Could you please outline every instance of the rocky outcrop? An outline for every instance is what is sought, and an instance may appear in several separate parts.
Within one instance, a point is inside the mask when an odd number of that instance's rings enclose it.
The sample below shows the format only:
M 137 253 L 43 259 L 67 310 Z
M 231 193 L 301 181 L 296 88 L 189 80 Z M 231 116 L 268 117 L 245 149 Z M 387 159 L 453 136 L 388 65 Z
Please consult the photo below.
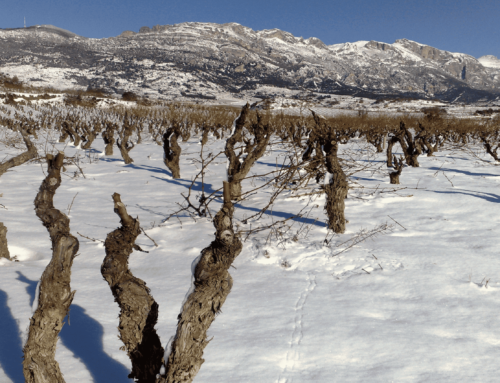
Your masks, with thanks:
M 122 32 L 119 36 L 120 37 L 131 37 L 135 35 L 137 33 L 132 31 L 127 30 L 127 31 Z

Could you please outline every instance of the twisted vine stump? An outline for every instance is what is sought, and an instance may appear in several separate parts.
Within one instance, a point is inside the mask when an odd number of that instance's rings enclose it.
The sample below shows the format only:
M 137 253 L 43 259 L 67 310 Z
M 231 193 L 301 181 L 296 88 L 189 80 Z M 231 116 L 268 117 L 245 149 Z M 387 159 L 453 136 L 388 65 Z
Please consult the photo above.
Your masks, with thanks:
M 409 129 L 407 129 L 405 123 L 401 120 L 399 131 L 395 135 L 395 137 L 400 144 L 406 161 L 407 165 L 413 167 L 419 167 L 418 156 L 422 154 L 422 145 L 420 136 L 417 133 L 414 138 Z
M 135 146 L 133 142 L 129 140 L 133 133 L 133 129 L 126 119 L 125 119 L 121 136 L 117 141 L 117 145 L 124 160 L 125 164 L 130 164 L 134 162 L 132 158 L 129 155 L 130 150 L 132 150 Z
M 114 134 L 115 130 L 115 125 L 107 120 L 106 125 L 106 129 L 101 133 L 104 142 L 106 146 L 105 147 L 105 155 L 108 156 L 113 155 L 113 146 L 115 142 Z
M 217 315 L 231 290 L 232 280 L 228 270 L 234 260 L 242 250 L 242 243 L 235 235 L 232 222 L 234 208 L 231 202 L 230 185 L 224 181 L 224 205 L 214 218 L 214 225 L 216 229 L 215 240 L 206 248 L 202 251 L 198 261 L 194 267 L 193 284 L 194 289 L 187 298 L 179 315 L 179 320 L 176 335 L 173 339 L 164 374 L 159 375 L 156 383 L 187 383 L 192 382 L 203 364 L 203 350 L 209 342 L 207 338 L 207 331 Z
M 395 155 L 394 157 L 394 166 L 395 172 L 391 172 L 389 175 L 390 179 L 390 184 L 400 184 L 399 180 L 399 176 L 401 175 L 403 167 L 403 159 L 400 157 L 399 161 Z
M 98 135 L 102 130 L 102 124 L 99 122 L 97 122 L 92 129 L 92 127 L 87 125 L 87 124 L 84 125 L 84 129 L 86 134 L 86 140 L 84 144 L 82 145 L 82 149 L 90 149 L 93 142 Z
M 387 167 L 393 167 L 393 155 L 392 153 L 393 147 L 398 141 L 398 139 L 394 136 L 393 136 L 389 139 L 387 148 L 386 153 L 387 163 L 386 161 Z
M 150 294 L 150 291 L 145 282 L 133 275 L 128 267 L 128 259 L 134 248 L 139 249 L 134 243 L 141 231 L 139 221 L 128 215 L 125 205 L 121 201 L 120 195 L 114 192 L 113 196 L 115 213 L 120 217 L 121 227 L 108 234 L 105 243 L 106 256 L 101 267 L 101 273 L 110 286 L 113 295 L 120 308 L 120 322 L 119 326 L 120 338 L 123 342 L 128 355 L 132 362 L 132 371 L 129 376 L 139 382 L 144 383 L 155 382 L 156 375 L 162 366 L 163 349 L 154 327 L 157 322 L 158 314 L 158 305 Z
M 344 233 L 346 224 L 345 213 L 345 201 L 348 191 L 348 184 L 347 177 L 343 170 L 338 157 L 338 147 L 339 143 L 346 143 L 353 133 L 348 131 L 343 132 L 341 129 L 336 129 L 327 125 L 324 118 L 318 115 L 311 110 L 315 123 L 315 125 L 309 137 L 308 144 L 308 148 L 302 157 L 307 159 L 306 154 L 315 145 L 315 151 L 323 153 L 325 161 L 325 167 L 327 171 L 325 175 L 325 185 L 324 185 L 326 196 L 325 210 L 328 217 L 328 228 L 332 230 L 336 233 Z
M 59 366 L 55 358 L 56 346 L 58 335 L 64 324 L 63 320 L 68 314 L 75 292 L 70 289 L 71 266 L 79 248 L 79 241 L 70 233 L 69 218 L 54 207 L 53 200 L 56 190 L 61 184 L 61 177 L 60 170 L 63 164 L 64 154 L 60 153 L 54 158 L 51 154 L 47 155 L 48 173 L 42 184 L 34 202 L 36 214 L 48 230 L 52 243 L 53 256 L 50 262 L 41 276 L 38 300 L 38 306 L 30 321 L 28 338 L 23 350 L 24 354 L 23 371 L 26 383 L 60 383 L 64 382 Z
M 182 150 L 178 143 L 178 138 L 181 134 L 180 129 L 176 124 L 175 126 L 168 128 L 163 136 L 164 162 L 165 166 L 172 172 L 172 177 L 175 179 L 181 179 L 180 168 L 179 163 Z
M 337 155 L 338 149 L 338 143 L 335 141 L 331 141 L 327 140 L 323 146 L 326 153 L 325 159 L 326 159 L 325 163 L 329 176 L 326 180 L 325 184 L 326 200 L 325 208 L 328 218 L 328 227 L 336 233 L 344 233 L 346 222 L 344 211 L 345 211 L 345 199 L 347 198 L 348 188 L 348 183 L 347 178 L 341 166 Z
M 74 146 L 78 146 L 81 142 L 81 138 L 80 137 L 76 131 L 68 121 L 63 121 L 62 126 L 62 134 L 59 140 L 61 143 L 65 142 L 66 138 L 69 136 Z M 76 129 L 76 124 L 75 127 Z

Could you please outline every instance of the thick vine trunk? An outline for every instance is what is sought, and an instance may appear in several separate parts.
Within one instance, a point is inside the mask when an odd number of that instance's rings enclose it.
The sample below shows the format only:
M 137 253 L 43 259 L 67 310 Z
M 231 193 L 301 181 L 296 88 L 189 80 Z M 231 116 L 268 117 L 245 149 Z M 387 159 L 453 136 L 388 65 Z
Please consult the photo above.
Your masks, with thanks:
M 163 136 L 164 162 L 165 166 L 172 172 L 172 177 L 175 179 L 181 179 L 180 168 L 179 163 L 182 150 L 177 141 L 180 135 L 180 131 L 178 127 L 172 127 L 167 129 L 166 133 Z
M 145 383 L 154 382 L 162 364 L 163 350 L 158 336 L 154 328 L 158 317 L 158 305 L 150 294 L 150 291 L 145 282 L 133 275 L 128 267 L 128 259 L 134 248 L 138 248 L 134 244 L 137 237 L 140 233 L 140 222 L 128 215 L 125 205 L 121 202 L 120 194 L 113 194 L 114 210 L 119 216 L 121 220 L 121 227 L 108 234 L 105 243 L 106 256 L 101 267 L 101 273 L 110 286 L 113 295 L 120 308 L 120 322 L 119 326 L 120 338 L 123 342 L 128 355 L 132 362 L 132 371 L 129 376 L 138 382 Z
M 86 129 L 86 140 L 84 144 L 82 145 L 82 149 L 90 149 L 93 142 L 97 136 L 101 131 L 101 124 L 99 123 L 93 128 L 93 130 L 91 126 L 85 125 Z
M 23 350 L 24 354 L 23 371 L 26 383 L 62 383 L 64 380 L 55 356 L 56 346 L 58 335 L 64 324 L 63 320 L 68 314 L 75 292 L 70 289 L 71 266 L 79 248 L 79 241 L 70 234 L 69 218 L 54 207 L 53 200 L 55 193 L 61 182 L 60 170 L 63 164 L 64 154 L 60 153 L 54 158 L 51 154 L 47 155 L 48 173 L 42 184 L 34 202 L 36 214 L 40 219 L 49 232 L 52 244 L 53 255 L 50 262 L 41 276 L 37 308 L 30 320 L 28 338 Z
M 205 146 L 208 142 L 208 137 L 210 130 L 211 129 L 207 126 L 203 126 L 202 129 L 202 136 L 201 141 L 200 141 L 202 146 Z
M 418 157 L 422 152 L 422 146 L 419 138 L 417 134 L 414 138 L 412 134 L 406 127 L 405 124 L 401 120 L 400 125 L 400 129 L 396 135 L 396 137 L 401 146 L 407 165 L 413 167 L 419 167 Z
M 179 318 L 176 335 L 172 342 L 164 374 L 159 376 L 156 383 L 187 383 L 192 382 L 204 362 L 203 355 L 203 350 L 209 342 L 207 338 L 207 331 L 217 315 L 231 290 L 232 280 L 228 270 L 234 260 L 242 250 L 242 243 L 235 235 L 232 222 L 234 208 L 230 200 L 229 184 L 225 182 L 224 187 L 225 202 L 223 207 L 214 218 L 214 225 L 216 229 L 216 238 L 201 254 L 193 263 L 193 291 L 187 298 L 182 308 Z
M 7 233 L 7 229 L 1 221 L 0 224 L 0 258 L 5 258 L 10 260 L 10 255 L 7 244 L 7 239 L 6 235 Z
M 78 146 L 80 144 L 81 140 L 80 136 L 78 134 L 68 121 L 64 121 L 62 125 L 62 129 L 63 133 L 60 138 L 59 142 L 65 142 L 66 139 L 69 135 L 73 143 L 74 146 Z
M 117 145 L 119 149 L 123 159 L 126 164 L 130 164 L 134 162 L 132 158 L 129 155 L 129 153 L 135 146 L 131 140 L 129 145 L 129 140 L 132 135 L 133 131 L 131 126 L 125 123 L 123 129 L 122 133 L 122 137 L 118 140 L 117 141 Z
M 324 147 L 326 154 L 326 167 L 329 174 L 329 178 L 328 183 L 325 184 L 326 200 L 325 208 L 328 218 L 328 227 L 336 233 L 344 233 L 346 222 L 344 211 L 345 211 L 345 198 L 347 197 L 348 187 L 347 177 L 343 171 L 337 156 L 338 145 L 335 141 L 325 143 Z
M 113 146 L 115 142 L 114 134 L 115 128 L 115 127 L 112 123 L 108 122 L 106 128 L 102 134 L 103 139 L 105 144 L 106 144 L 105 149 L 105 155 L 108 156 L 113 155 Z
M 393 184 L 400 184 L 399 177 L 401 175 L 403 167 L 403 161 L 401 157 L 398 161 L 395 155 L 394 158 L 394 167 L 396 171 L 389 174 L 390 178 L 390 183 Z
M 386 153 L 387 159 L 387 167 L 393 167 L 393 156 L 392 151 L 394 144 L 398 142 L 398 139 L 395 137 L 391 137 L 391 138 L 388 142 Z

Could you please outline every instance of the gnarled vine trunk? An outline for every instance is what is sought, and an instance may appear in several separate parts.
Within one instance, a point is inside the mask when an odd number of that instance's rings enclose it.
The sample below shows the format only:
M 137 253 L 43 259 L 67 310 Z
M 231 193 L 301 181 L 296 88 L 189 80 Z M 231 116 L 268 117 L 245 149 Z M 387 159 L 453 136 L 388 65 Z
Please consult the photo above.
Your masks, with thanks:
M 127 123 L 125 123 L 123 129 L 121 137 L 117 141 L 117 145 L 124 160 L 125 164 L 129 164 L 133 163 L 133 159 L 127 154 L 136 146 L 129 140 L 132 135 L 133 131 L 131 126 Z
M 325 162 L 326 168 L 329 174 L 329 178 L 325 184 L 326 200 L 325 208 L 328 218 L 328 227 L 336 233 L 344 233 L 346 222 L 344 211 L 345 211 L 345 201 L 348 191 L 348 185 L 347 178 L 341 166 L 337 156 L 338 148 L 338 143 L 335 141 L 327 141 L 324 146 L 326 160 Z
M 179 318 L 176 335 L 172 342 L 164 374 L 159 376 L 156 383 L 187 383 L 192 382 L 204 362 L 203 355 L 203 350 L 209 342 L 207 338 L 207 331 L 217 315 L 231 290 L 232 280 L 228 270 L 234 260 L 242 250 L 242 243 L 235 235 L 232 222 L 234 208 L 230 200 L 229 184 L 225 182 L 224 187 L 225 204 L 214 218 L 214 225 L 216 229 L 215 240 L 206 248 L 202 252 L 198 259 L 194 261 L 193 284 L 194 290 L 187 298 L 182 308 Z
M 393 184 L 400 184 L 399 177 L 401 175 L 403 167 L 403 161 L 401 157 L 398 161 L 395 155 L 394 158 L 394 166 L 395 172 L 392 172 L 389 174 L 390 178 L 390 183 Z
M 79 247 L 79 241 L 70 233 L 69 218 L 54 207 L 53 200 L 55 193 L 61 182 L 60 170 L 63 164 L 64 154 L 60 153 L 54 158 L 51 154 L 47 155 L 48 173 L 42 184 L 34 202 L 36 214 L 47 229 L 51 238 L 53 254 L 50 262 L 41 276 L 38 300 L 38 305 L 30 321 L 28 337 L 24 349 L 23 371 L 26 383 L 62 383 L 64 380 L 58 364 L 55 358 L 56 345 L 59 333 L 63 326 L 63 320 L 68 314 L 75 292 L 70 289 L 71 267 Z
M 105 147 L 105 155 L 108 156 L 113 155 L 113 146 L 115 142 L 114 133 L 115 129 L 115 125 L 108 121 L 106 124 L 106 128 L 102 133 L 102 137 L 106 146 Z
M 179 163 L 182 150 L 178 143 L 178 138 L 181 134 L 180 129 L 176 124 L 175 126 L 168 128 L 163 136 L 164 162 L 165 166 L 172 172 L 172 177 L 175 179 L 181 179 L 180 168 Z
M 133 275 L 128 267 L 128 260 L 130 255 L 136 247 L 135 241 L 140 232 L 140 225 L 138 220 L 128 215 L 125 205 L 121 201 L 120 194 L 114 193 L 113 196 L 115 213 L 120 217 L 121 227 L 108 234 L 105 243 L 106 256 L 101 267 L 101 273 L 110 286 L 113 295 L 120 308 L 120 322 L 119 326 L 120 338 L 123 342 L 128 355 L 132 363 L 132 370 L 129 377 L 141 383 L 147 383 L 154 382 L 162 364 L 163 350 L 158 336 L 154 328 L 158 317 L 158 305 L 150 294 L 150 291 L 145 282 Z

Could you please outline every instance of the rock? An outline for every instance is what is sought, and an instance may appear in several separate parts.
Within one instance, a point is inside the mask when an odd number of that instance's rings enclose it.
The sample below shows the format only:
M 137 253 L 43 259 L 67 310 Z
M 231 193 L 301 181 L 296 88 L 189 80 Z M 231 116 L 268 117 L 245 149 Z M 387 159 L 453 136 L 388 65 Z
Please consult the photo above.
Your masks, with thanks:
M 129 30 L 128 30 L 123 32 L 118 36 L 121 37 L 130 37 L 135 35 L 137 33 Z

